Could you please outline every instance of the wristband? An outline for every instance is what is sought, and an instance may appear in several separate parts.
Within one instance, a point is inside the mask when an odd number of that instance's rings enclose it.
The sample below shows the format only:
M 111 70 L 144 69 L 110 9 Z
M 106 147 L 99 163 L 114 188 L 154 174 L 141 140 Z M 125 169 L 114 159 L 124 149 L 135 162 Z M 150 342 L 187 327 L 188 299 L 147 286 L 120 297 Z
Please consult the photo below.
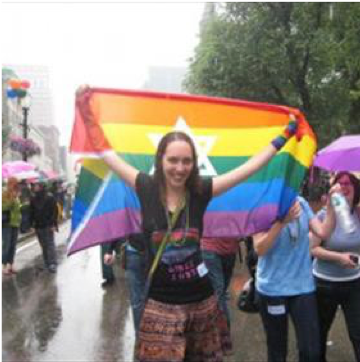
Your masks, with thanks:
M 294 134 L 296 133 L 298 125 L 297 124 L 296 119 L 294 119 L 294 116 L 290 115 L 290 120 L 287 126 L 283 132 L 278 136 L 272 140 L 271 144 L 279 151 Z

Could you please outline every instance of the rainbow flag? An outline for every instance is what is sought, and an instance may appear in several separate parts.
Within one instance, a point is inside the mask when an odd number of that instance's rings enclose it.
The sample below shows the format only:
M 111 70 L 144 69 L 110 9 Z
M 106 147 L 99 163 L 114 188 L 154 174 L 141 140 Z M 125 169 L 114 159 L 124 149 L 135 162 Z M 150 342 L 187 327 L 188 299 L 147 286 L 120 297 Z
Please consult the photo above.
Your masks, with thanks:
M 311 163 L 316 147 L 316 139 L 304 116 L 296 109 L 275 105 L 220 98 L 108 89 L 92 88 L 89 104 L 107 139 L 103 141 L 105 151 L 110 148 L 139 170 L 149 173 L 153 171 L 154 155 L 161 137 L 170 131 L 180 130 L 188 133 L 195 142 L 200 170 L 203 176 L 213 177 L 228 171 L 247 161 L 251 156 L 257 153 L 282 131 L 288 123 L 290 112 L 300 120 L 299 132 L 301 139 L 293 137 L 268 165 L 244 182 L 211 201 L 205 214 L 204 237 L 239 237 L 249 235 L 268 228 L 277 217 L 285 215 L 297 194 L 306 171 Z M 80 154 L 84 158 L 72 212 L 72 231 L 68 248 L 68 254 L 140 231 L 141 218 L 139 202 L 135 192 L 109 170 L 100 157 L 96 159 L 91 157 L 101 156 L 93 148 L 87 137 L 87 129 L 77 108 L 71 143 L 71 151 Z

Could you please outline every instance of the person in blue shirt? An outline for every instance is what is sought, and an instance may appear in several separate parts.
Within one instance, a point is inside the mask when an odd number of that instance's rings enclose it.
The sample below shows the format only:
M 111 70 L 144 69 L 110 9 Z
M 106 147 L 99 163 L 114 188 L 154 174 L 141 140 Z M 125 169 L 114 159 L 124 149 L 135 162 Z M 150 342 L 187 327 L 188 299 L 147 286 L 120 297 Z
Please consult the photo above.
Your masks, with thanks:
M 335 223 L 334 210 L 328 202 L 327 214 L 323 221 L 317 219 L 306 200 L 302 197 L 298 197 L 283 220 L 276 221 L 269 230 L 254 235 L 254 248 L 259 257 L 257 266 L 256 287 L 259 297 L 260 313 L 267 340 L 268 362 L 286 362 L 287 352 L 288 328 L 288 319 L 290 315 L 295 328 L 300 362 L 318 362 L 320 353 L 319 330 L 314 279 L 312 273 L 312 266 L 309 241 L 309 229 L 321 238 L 326 238 L 334 228 Z

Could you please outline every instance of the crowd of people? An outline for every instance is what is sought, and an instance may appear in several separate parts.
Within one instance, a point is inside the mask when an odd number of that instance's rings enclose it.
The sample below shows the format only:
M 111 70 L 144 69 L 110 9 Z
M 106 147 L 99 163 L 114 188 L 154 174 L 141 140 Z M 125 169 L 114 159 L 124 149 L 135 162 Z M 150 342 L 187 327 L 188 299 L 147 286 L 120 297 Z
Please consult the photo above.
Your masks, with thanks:
M 2 197 L 2 263 L 3 275 L 17 274 L 14 266 L 14 262 L 16 254 L 16 245 L 18 240 L 19 234 L 35 233 L 38 239 L 42 252 L 45 268 L 52 273 L 56 273 L 57 262 L 55 242 L 55 233 L 58 229 L 59 224 L 63 219 L 70 216 L 71 203 L 69 194 L 61 181 L 28 183 L 24 181 L 18 181 L 15 177 L 11 177 L 7 181 L 3 188 Z

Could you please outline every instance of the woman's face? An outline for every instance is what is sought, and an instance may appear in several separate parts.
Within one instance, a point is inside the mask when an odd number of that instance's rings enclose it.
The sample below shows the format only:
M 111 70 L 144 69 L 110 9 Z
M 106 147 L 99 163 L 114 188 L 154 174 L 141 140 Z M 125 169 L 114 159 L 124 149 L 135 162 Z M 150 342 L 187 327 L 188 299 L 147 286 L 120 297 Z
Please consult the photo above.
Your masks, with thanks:
M 351 205 L 353 204 L 354 196 L 354 187 L 350 180 L 350 179 L 347 175 L 343 175 L 343 176 L 339 178 L 338 183 L 341 187 L 341 191 L 347 200 L 350 206 Z
M 165 151 L 162 161 L 162 165 L 166 186 L 167 188 L 178 189 L 184 189 L 186 181 L 190 175 L 193 168 L 194 159 L 191 147 L 186 141 L 181 140 L 177 140 L 168 144 Z

